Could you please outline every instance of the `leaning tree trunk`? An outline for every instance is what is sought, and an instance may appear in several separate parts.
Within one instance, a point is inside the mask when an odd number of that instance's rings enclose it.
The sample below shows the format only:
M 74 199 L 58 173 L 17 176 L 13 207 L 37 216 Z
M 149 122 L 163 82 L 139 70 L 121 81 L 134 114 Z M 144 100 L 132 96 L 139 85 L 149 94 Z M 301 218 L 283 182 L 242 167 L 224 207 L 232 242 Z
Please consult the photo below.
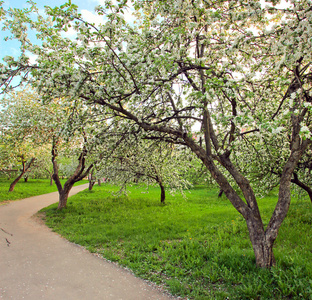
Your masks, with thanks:
M 34 159 L 33 157 L 27 165 L 25 165 L 26 161 L 24 160 L 24 156 L 21 156 L 22 166 L 21 174 L 12 182 L 9 188 L 9 192 L 12 192 L 14 189 L 16 185 L 23 176 L 30 168 L 34 162 L 35 161 L 35 157 Z
M 295 172 L 293 173 L 294 177 L 291 181 L 293 183 L 294 183 L 307 192 L 311 202 L 312 202 L 312 189 L 301 181 L 299 180 L 298 176 Z
M 14 189 L 16 185 L 22 177 L 24 175 L 23 171 L 11 184 L 9 188 L 9 192 L 15 191 L 14 190 Z

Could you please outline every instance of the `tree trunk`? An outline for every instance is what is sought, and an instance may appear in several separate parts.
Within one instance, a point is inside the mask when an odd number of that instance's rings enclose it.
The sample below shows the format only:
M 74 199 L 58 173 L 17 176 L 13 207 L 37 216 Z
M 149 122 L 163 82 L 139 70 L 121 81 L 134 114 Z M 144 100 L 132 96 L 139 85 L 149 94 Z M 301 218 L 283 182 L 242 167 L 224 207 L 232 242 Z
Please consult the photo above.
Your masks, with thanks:
M 50 186 L 54 185 L 53 184 L 53 175 L 54 174 L 50 175 Z
M 9 190 L 9 192 L 12 192 L 14 190 L 15 186 L 18 182 L 23 176 L 30 168 L 34 162 L 35 160 L 35 158 L 32 158 L 26 167 L 26 164 L 25 166 L 26 161 L 24 160 L 24 156 L 21 156 L 22 168 L 21 173 L 11 184 Z
M 95 183 L 95 181 L 93 180 L 89 180 L 89 191 L 91 191 L 92 190 Z
M 17 184 L 24 174 L 23 171 L 11 184 L 9 188 L 9 192 L 12 192 L 14 189 L 16 184 Z
M 83 179 L 90 171 L 93 167 L 93 164 L 89 165 L 89 166 L 85 171 L 85 156 L 87 152 L 84 146 L 81 153 L 78 159 L 79 163 L 74 172 L 68 179 L 65 183 L 63 187 L 60 181 L 59 174 L 59 170 L 56 158 L 57 158 L 57 152 L 56 141 L 53 141 L 51 154 L 52 153 L 53 174 L 52 177 L 57 187 L 59 194 L 59 200 L 58 209 L 60 210 L 66 207 L 67 203 L 68 196 L 71 189 L 75 183 Z
M 312 189 L 301 181 L 299 180 L 298 176 L 295 172 L 293 173 L 294 177 L 291 181 L 293 183 L 294 183 L 303 189 L 308 193 L 311 203 L 312 201 Z
M 165 202 L 165 189 L 161 181 L 159 182 L 158 182 L 161 189 L 161 203 L 164 204 Z
M 270 243 L 265 240 L 261 240 L 263 241 L 256 243 L 258 244 L 253 245 L 254 255 L 255 253 L 256 262 L 257 266 L 263 268 L 269 268 L 275 265 L 275 259 L 273 251 L 273 244 Z
M 63 190 L 59 191 L 59 197 L 58 210 L 60 210 L 64 208 L 66 208 L 68 196 L 70 191 L 70 189 L 66 191 L 67 190 L 61 189 Z
M 28 176 L 25 176 L 24 178 L 24 182 L 26 182 L 27 184 L 28 180 Z
M 101 179 L 98 179 L 98 186 L 101 186 Z
M 91 191 L 92 190 L 95 183 L 95 178 L 93 177 L 93 173 L 92 171 L 90 175 L 89 173 L 88 180 L 89 178 L 89 191 Z
M 275 239 L 269 239 L 266 235 L 263 226 L 262 221 L 255 218 L 252 216 L 246 220 L 247 226 L 249 231 L 249 235 L 252 245 L 255 256 L 257 266 L 263 268 L 269 268 L 275 265 L 275 260 L 273 250 L 273 246 Z

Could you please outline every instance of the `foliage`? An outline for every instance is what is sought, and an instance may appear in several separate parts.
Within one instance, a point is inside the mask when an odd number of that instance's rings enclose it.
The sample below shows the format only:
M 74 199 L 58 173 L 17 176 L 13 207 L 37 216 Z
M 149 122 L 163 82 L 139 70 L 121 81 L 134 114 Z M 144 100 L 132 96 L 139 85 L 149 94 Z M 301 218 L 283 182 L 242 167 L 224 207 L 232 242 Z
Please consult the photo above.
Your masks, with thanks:
M 238 215 L 228 201 L 217 197 L 218 190 L 199 186 L 191 189 L 191 193 L 187 193 L 187 201 L 179 195 L 167 196 L 167 206 L 160 205 L 158 198 L 159 188 L 149 187 L 150 193 L 146 194 L 143 188 L 131 187 L 128 197 L 111 197 L 111 190 L 117 191 L 119 187 L 106 184 L 100 187 L 95 186 L 92 192 L 85 191 L 68 199 L 71 204 L 66 210 L 58 212 L 55 205 L 45 209 L 47 225 L 73 242 L 84 246 L 88 249 L 131 269 L 139 276 L 165 286 L 171 293 L 190 299 L 274 299 L 312 299 L 311 282 L 312 271 L 311 258 L 311 212 L 312 208 L 307 199 L 294 199 L 295 205 L 292 206 L 286 219 L 280 230 L 280 235 L 275 246 L 277 265 L 270 270 L 264 270 L 256 267 L 247 234 L 247 228 L 242 217 Z M 261 199 L 260 206 L 265 222 L 269 221 L 270 215 L 277 200 L 277 194 L 275 190 L 270 195 Z M 307 234 L 301 235 L 302 230 Z
M 22 92 L 17 92 L 0 99 L 1 110 L 0 115 L 0 134 L 1 153 L 0 168 L 12 170 L 13 169 L 20 168 L 20 160 L 30 161 L 33 157 L 37 160 L 36 164 L 39 164 L 47 158 L 48 150 L 46 137 L 47 135 L 47 125 L 50 121 L 46 112 L 46 108 L 41 105 L 40 100 L 36 95 L 29 90 L 25 90 Z
M 127 184 L 138 183 L 144 183 L 148 185 L 153 185 L 157 184 L 162 187 L 170 188 L 171 192 L 179 191 L 182 192 L 192 184 L 184 178 L 186 174 L 192 167 L 192 163 L 197 160 L 187 150 L 182 147 L 178 147 L 164 143 L 144 140 L 136 135 L 130 135 L 121 143 L 114 150 L 107 158 L 102 160 L 98 167 L 97 177 L 109 179 L 110 183 L 120 184 L 124 190 Z

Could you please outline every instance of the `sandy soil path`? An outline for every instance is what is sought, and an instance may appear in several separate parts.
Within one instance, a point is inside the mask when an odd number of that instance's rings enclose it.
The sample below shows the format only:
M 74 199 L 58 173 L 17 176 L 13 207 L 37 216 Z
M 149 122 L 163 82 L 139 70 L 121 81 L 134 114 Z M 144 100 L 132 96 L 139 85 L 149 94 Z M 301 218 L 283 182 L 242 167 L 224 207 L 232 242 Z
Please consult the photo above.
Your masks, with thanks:
M 42 299 L 65 300 L 73 299 L 77 300 L 108 299 L 140 300 L 153 299 L 173 299 L 134 276 L 129 272 L 92 254 L 80 247 L 65 240 L 32 217 L 40 209 L 58 201 L 58 193 L 51 193 L 5 204 L 0 206 L 0 299 L 29 299 L 33 300 Z M 87 184 L 73 188 L 71 195 L 86 188 Z

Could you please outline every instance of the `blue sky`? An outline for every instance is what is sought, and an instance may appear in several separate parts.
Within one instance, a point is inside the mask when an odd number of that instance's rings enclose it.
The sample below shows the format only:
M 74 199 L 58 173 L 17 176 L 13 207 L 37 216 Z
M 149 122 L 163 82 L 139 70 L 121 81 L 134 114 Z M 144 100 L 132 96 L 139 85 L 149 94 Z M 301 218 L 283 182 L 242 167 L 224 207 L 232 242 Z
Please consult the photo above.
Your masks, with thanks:
M 83 9 L 87 9 L 92 11 L 96 5 L 105 3 L 103 2 L 105 1 L 97 0 L 74 0 L 71 2 L 77 5 L 81 8 Z M 52 7 L 57 6 L 64 4 L 67 0 L 49 0 L 51 1 L 45 0 L 37 0 L 33 1 L 36 2 L 38 7 L 42 8 L 47 5 Z M 10 7 L 15 7 L 22 8 L 27 6 L 27 1 L 25 0 L 4 0 L 4 8 L 6 9 Z
M 99 17 L 94 15 L 94 7 L 100 4 L 104 4 L 104 0 L 72 0 L 72 3 L 78 5 L 80 11 L 85 19 L 89 21 L 96 21 Z M 3 38 L 9 34 L 0 30 L 0 61 L 2 61 L 2 58 L 7 55 L 18 56 L 19 50 L 19 43 L 12 41 L 5 42 Z M 24 8 L 28 6 L 27 1 L 25 0 L 4 0 L 3 8 L 6 10 L 11 7 L 20 8 Z M 43 9 L 45 5 L 53 7 L 63 5 L 67 0 L 35 0 L 39 9 Z M 2 24 L 0 21 L 0 28 L 2 28 Z
M 104 17 L 96 15 L 94 8 L 98 5 L 104 5 L 105 0 L 72 0 L 72 3 L 77 5 L 79 7 L 79 11 L 82 15 L 83 19 L 89 22 L 97 24 L 104 22 Z M 4 38 L 9 35 L 9 32 L 0 30 L 0 63 L 3 63 L 3 58 L 6 56 L 20 57 L 20 53 L 19 46 L 20 48 L 20 43 L 14 40 L 4 41 Z M 10 8 L 25 8 L 30 5 L 27 4 L 27 0 L 4 0 L 2 7 L 6 10 Z M 37 3 L 37 7 L 43 12 L 44 6 L 49 6 L 53 7 L 62 5 L 62 4 L 66 3 L 66 0 L 34 0 L 35 3 Z M 129 8 L 125 16 L 126 20 L 132 22 L 134 19 Z M 68 31 L 65 35 L 70 38 L 75 38 L 76 33 Z M 30 61 L 34 64 L 37 57 L 31 54 L 30 57 Z M 17 84 L 19 80 L 13 80 L 13 84 Z M 0 29 L 2 29 L 3 24 L 0 20 Z M 31 39 L 36 37 L 30 34 L 29 37 Z M 117 0 L 111 0 L 114 2 Z

